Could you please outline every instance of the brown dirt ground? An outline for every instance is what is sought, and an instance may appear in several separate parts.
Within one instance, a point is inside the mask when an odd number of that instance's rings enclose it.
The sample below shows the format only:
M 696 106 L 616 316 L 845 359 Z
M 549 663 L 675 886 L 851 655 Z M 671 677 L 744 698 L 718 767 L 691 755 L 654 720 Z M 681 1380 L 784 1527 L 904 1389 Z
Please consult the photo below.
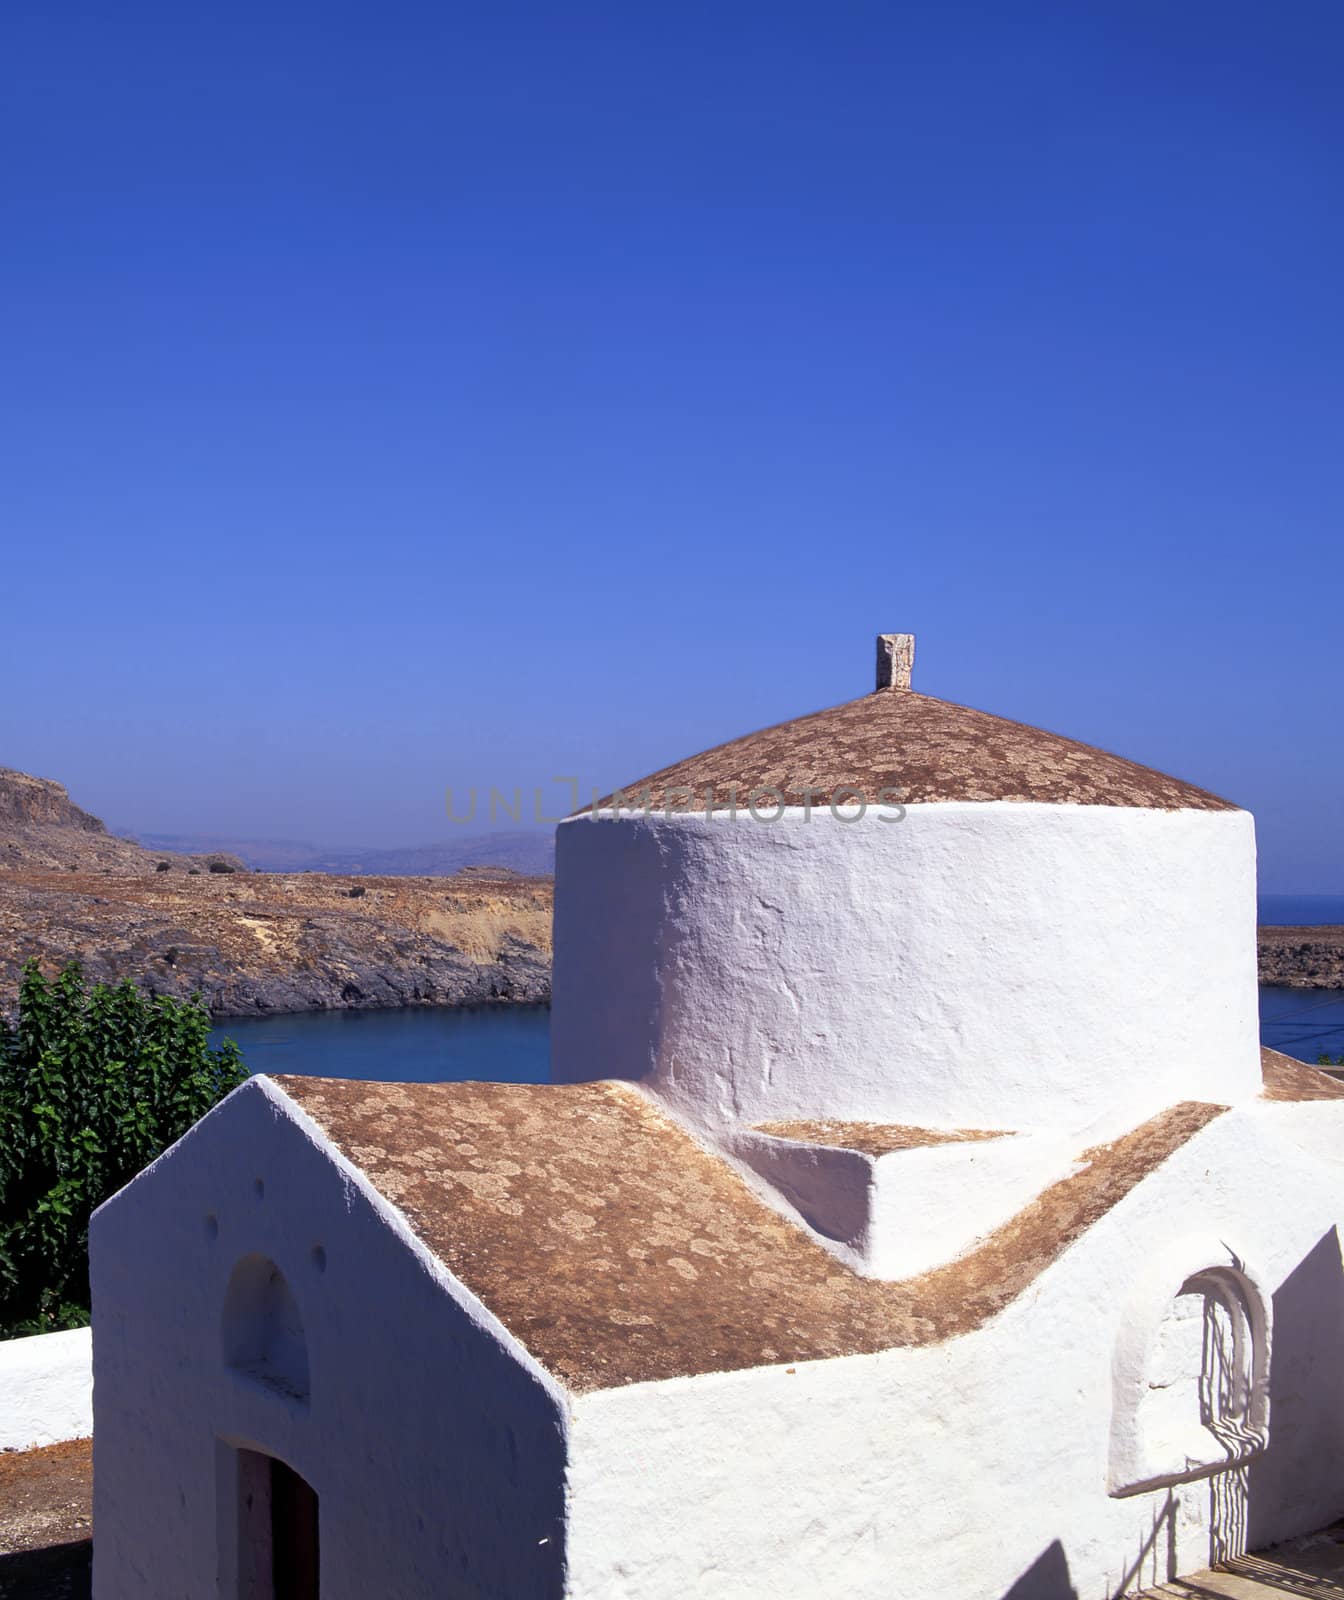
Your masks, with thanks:
M 25 1452 L 0 1452 L 0 1600 L 84 1600 L 90 1593 L 91 1544 L 92 1442 L 86 1438 Z

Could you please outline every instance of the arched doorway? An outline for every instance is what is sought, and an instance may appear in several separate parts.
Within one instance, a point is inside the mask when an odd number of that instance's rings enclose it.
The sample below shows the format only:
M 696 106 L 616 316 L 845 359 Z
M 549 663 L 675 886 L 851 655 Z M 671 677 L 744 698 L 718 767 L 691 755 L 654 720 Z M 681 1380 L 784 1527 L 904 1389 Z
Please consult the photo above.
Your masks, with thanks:
M 320 1589 L 320 1524 L 318 1495 L 311 1485 L 285 1461 L 253 1449 L 236 1449 L 238 1532 L 236 1566 L 238 1600 L 318 1600 Z

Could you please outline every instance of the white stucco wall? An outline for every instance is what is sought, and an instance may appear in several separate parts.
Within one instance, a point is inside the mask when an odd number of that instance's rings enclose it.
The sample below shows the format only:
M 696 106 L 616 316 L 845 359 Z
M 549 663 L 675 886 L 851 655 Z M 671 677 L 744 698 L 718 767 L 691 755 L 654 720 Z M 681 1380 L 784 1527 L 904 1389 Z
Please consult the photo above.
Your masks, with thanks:
M 452 1593 L 509 1600 L 551 1600 L 563 1591 L 565 1407 L 557 1386 L 428 1253 L 298 1109 L 264 1079 L 251 1079 L 92 1219 L 95 1377 L 95 1595 L 101 1600 L 147 1595 L 208 1597 L 235 1594 L 236 1447 L 281 1457 L 319 1493 L 323 1596 L 328 1600 L 421 1599 Z M 285 1382 L 308 1391 L 306 1401 L 226 1362 L 226 1353 L 257 1369 L 247 1330 L 222 1326 L 226 1292 L 235 1264 L 256 1254 L 276 1262 L 291 1291 L 272 1306 Z M 296 1309 L 306 1347 L 303 1362 L 295 1355 Z
M 1213 1559 L 1328 1523 L 1344 1510 L 1344 1276 L 1335 1219 L 1344 1208 L 1344 1171 L 1294 1153 L 1294 1127 L 1327 1123 L 1344 1138 L 1344 1109 L 1264 1105 L 1217 1120 L 1092 1229 L 999 1317 L 972 1335 L 928 1348 L 636 1386 L 578 1400 L 571 1433 L 570 1595 L 580 1600 L 814 1600 L 820 1595 L 903 1600 L 1107 1600 L 1207 1565 Z M 1121 1498 L 1110 1493 L 1115 1364 L 1132 1344 L 1132 1292 L 1161 1252 L 1189 1237 L 1210 1236 L 1218 1253 L 1253 1259 L 1275 1295 L 1268 1451 L 1248 1464 Z
M 1016 804 L 912 805 L 899 823 L 874 812 L 855 822 L 790 810 L 777 822 L 703 815 L 571 819 L 558 828 L 552 1031 L 552 1073 L 563 1082 L 608 1077 L 636 1079 L 708 1130 L 794 1115 L 910 1122 L 936 1127 L 1079 1128 L 1120 1108 L 1132 1121 L 1181 1098 L 1236 1102 L 1259 1093 L 1253 821 L 1247 813 Z
M 92 1433 L 92 1385 L 90 1329 L 84 1328 L 0 1342 L 0 1450 L 20 1450 L 88 1436 Z

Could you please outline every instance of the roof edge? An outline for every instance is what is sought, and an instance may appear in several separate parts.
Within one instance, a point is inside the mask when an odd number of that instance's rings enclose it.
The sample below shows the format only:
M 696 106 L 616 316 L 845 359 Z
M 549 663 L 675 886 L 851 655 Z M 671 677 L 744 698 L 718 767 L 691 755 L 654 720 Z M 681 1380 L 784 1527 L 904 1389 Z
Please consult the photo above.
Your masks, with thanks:
M 249 1081 L 313 1143 L 354 1186 L 400 1241 L 480 1331 L 495 1340 L 530 1373 L 548 1394 L 561 1414 L 563 1431 L 568 1436 L 571 1393 L 554 1374 L 544 1367 L 519 1339 L 460 1279 L 456 1277 L 416 1232 L 406 1216 L 335 1143 L 298 1102 L 269 1074 L 256 1074 Z

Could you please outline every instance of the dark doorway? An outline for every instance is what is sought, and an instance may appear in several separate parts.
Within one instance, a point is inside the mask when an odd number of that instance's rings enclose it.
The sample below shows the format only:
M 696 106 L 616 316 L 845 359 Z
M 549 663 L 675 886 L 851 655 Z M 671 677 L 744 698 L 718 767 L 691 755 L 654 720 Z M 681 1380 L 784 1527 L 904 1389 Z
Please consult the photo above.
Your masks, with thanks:
M 270 1502 L 272 1586 L 273 1600 L 319 1600 L 319 1511 L 317 1494 L 307 1482 L 282 1461 L 272 1458 L 270 1462 Z
M 238 1600 L 319 1600 L 319 1499 L 315 1490 L 287 1463 L 260 1451 L 220 1445 L 233 1465 L 237 1543 L 223 1552 L 221 1592 Z

